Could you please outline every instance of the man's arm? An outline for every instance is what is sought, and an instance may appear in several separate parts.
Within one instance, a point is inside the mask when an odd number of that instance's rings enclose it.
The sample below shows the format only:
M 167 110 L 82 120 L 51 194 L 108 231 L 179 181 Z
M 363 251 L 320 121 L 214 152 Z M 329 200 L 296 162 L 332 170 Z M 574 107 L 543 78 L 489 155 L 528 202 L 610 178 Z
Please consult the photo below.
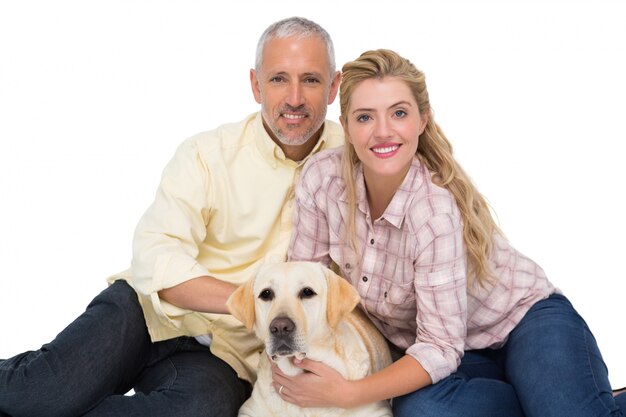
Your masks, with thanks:
M 180 308 L 201 312 L 227 314 L 229 312 L 226 306 L 226 301 L 230 295 L 238 287 L 234 284 L 228 283 L 209 276 L 202 276 L 182 283 L 173 287 L 164 289 L 158 292 L 159 297 L 163 300 Z
M 225 302 L 236 286 L 214 278 L 204 264 L 198 262 L 199 246 L 206 237 L 212 196 L 209 185 L 211 174 L 202 158 L 198 146 L 199 138 L 193 137 L 181 143 L 171 161 L 166 165 L 153 203 L 142 217 L 135 231 L 133 246 L 133 271 L 132 282 L 135 289 L 151 299 L 152 307 L 158 315 L 164 316 L 173 321 L 173 325 L 177 328 L 182 324 L 183 316 L 194 311 L 217 313 L 227 313 Z M 168 309 L 164 303 L 179 309 Z

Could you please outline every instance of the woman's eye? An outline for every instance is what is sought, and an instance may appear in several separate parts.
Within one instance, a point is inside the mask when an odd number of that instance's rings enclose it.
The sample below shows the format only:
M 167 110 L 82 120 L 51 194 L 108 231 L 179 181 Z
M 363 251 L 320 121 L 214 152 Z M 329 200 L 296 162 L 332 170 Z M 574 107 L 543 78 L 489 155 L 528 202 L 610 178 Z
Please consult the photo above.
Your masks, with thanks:
M 398 110 L 394 112 L 395 117 L 401 118 L 405 116 L 406 116 L 407 113 L 405 111 L 401 110 Z
M 370 117 L 369 115 L 361 115 L 357 117 L 357 121 L 360 122 L 366 122 L 372 119 Z

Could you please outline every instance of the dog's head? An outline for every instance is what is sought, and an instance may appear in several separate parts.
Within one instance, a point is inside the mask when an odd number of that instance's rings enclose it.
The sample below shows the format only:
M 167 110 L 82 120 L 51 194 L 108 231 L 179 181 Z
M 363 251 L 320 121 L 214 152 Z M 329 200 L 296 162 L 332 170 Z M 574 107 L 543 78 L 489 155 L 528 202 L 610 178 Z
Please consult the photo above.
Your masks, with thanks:
M 231 314 L 239 320 L 250 330 L 254 329 L 258 337 L 265 342 L 267 352 L 271 358 L 275 359 L 280 356 L 296 356 L 301 357 L 305 355 L 311 342 L 323 338 L 338 325 L 341 319 L 357 305 L 360 298 L 355 288 L 345 280 L 320 264 L 311 262 L 288 262 L 263 265 L 256 276 L 237 289 L 230 297 L 227 304 Z

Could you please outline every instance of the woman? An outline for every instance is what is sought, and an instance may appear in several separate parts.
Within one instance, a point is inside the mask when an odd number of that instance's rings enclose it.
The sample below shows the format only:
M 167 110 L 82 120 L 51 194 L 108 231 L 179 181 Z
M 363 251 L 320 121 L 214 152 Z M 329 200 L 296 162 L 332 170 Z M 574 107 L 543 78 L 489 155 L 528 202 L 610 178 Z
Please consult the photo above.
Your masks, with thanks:
M 513 249 L 496 225 L 486 203 L 452 155 L 452 147 L 433 118 L 423 74 L 407 60 L 389 50 L 368 51 L 343 67 L 343 79 L 340 89 L 341 122 L 348 142 L 344 148 L 319 153 L 304 166 L 296 192 L 297 207 L 289 258 L 335 264 L 360 293 L 363 307 L 400 357 L 383 371 L 360 380 L 348 381 L 324 365 L 306 359 L 298 365 L 311 372 L 290 378 L 275 370 L 274 384 L 285 400 L 304 406 L 336 406 L 346 408 L 369 402 L 392 397 L 395 416 L 527 416 L 623 416 L 626 409 L 626 395 L 613 397 L 606 369 L 593 336 L 582 319 L 563 295 L 549 282 L 540 266 Z

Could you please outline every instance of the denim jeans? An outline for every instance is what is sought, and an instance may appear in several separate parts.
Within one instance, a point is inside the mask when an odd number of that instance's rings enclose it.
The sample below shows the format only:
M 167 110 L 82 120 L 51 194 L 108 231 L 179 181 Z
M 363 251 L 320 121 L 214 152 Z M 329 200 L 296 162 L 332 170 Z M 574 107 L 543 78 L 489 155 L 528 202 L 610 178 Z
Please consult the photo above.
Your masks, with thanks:
M 212 416 L 217 417 L 236 416 L 238 408 L 250 394 L 251 385 L 239 379 L 233 369 L 192 338 L 185 337 L 154 343 L 150 340 L 141 308 L 134 291 L 125 281 L 118 281 L 106 289 L 93 300 L 84 313 L 59 334 L 52 342 L 35 351 L 30 351 L 0 362 L 0 415 L 34 417 L 113 416 L 117 417 L 144 416 L 156 417 L 163 416 Z M 135 395 L 123 395 L 133 388 Z
M 501 349 L 490 350 L 467 351 L 457 372 L 435 384 L 393 400 L 394 417 L 597 417 L 626 417 L 626 393 L 614 398 L 609 384 L 608 373 L 595 340 L 586 324 L 564 296 L 556 294 L 535 304 L 511 333 L 507 342 Z

